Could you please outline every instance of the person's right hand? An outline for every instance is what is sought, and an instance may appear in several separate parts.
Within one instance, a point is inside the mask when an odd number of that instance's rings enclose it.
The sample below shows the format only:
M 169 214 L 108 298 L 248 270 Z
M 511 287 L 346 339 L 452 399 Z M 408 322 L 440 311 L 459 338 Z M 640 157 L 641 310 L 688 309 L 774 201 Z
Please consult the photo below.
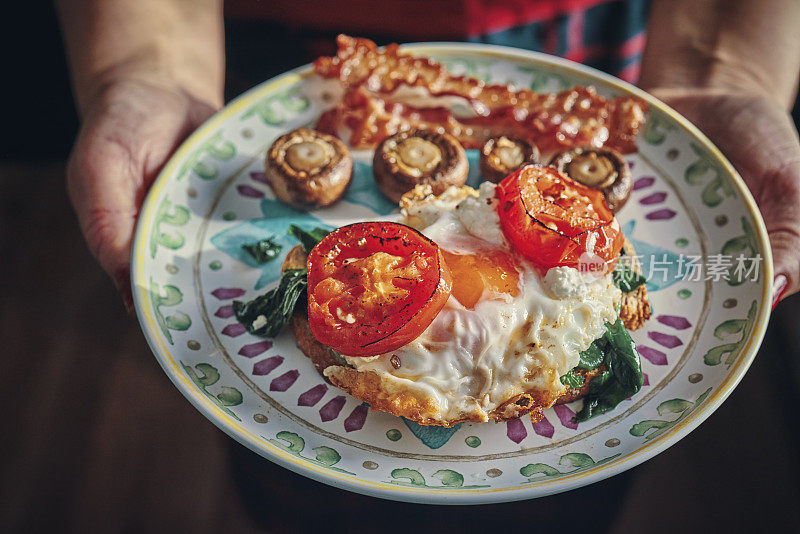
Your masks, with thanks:
M 800 140 L 789 114 L 775 100 L 763 95 L 732 91 L 685 88 L 655 89 L 649 90 L 694 123 L 721 149 L 744 179 L 761 211 L 770 239 L 775 270 L 773 307 L 781 299 L 800 291 Z
M 151 184 L 170 156 L 183 140 L 215 111 L 212 106 L 197 99 L 173 83 L 129 79 L 109 84 L 97 92 L 84 112 L 82 125 L 67 166 L 67 188 L 89 248 L 104 270 L 111 276 L 122 296 L 126 309 L 132 312 L 132 296 L 130 284 L 130 257 L 134 229 L 141 205 Z

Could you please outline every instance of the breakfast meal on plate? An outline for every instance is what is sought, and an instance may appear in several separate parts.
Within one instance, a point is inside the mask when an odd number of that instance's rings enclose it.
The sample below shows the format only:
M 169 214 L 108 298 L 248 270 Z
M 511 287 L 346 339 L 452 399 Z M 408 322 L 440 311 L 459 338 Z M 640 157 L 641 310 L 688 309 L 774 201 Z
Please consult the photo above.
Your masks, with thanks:
M 278 138 L 269 149 L 266 160 L 265 176 L 277 197 L 288 204 L 301 209 L 309 209 L 327 206 L 338 200 L 345 192 L 352 178 L 353 160 L 347 147 L 337 138 L 317 131 L 300 128 Z
M 640 328 L 651 315 L 644 276 L 615 216 L 630 194 L 632 177 L 621 152 L 634 151 L 633 137 L 642 126 L 644 104 L 632 97 L 602 98 L 591 88 L 577 87 L 559 94 L 540 94 L 453 76 L 435 61 L 402 53 L 393 44 L 380 51 L 369 41 L 340 36 L 338 56 L 317 60 L 315 70 L 323 77 L 338 79 L 345 89 L 342 100 L 322 115 L 317 127 L 329 134 L 302 129 L 287 133 L 273 144 L 266 161 L 267 177 L 277 197 L 296 207 L 325 207 L 344 195 L 354 166 L 347 148 L 333 136 L 349 128 L 352 148 L 374 147 L 373 171 L 378 188 L 401 208 L 396 220 L 354 222 L 334 229 L 316 228 L 304 223 L 290 226 L 289 233 L 301 243 L 287 253 L 278 286 L 248 302 L 234 301 L 234 314 L 251 334 L 273 337 L 289 324 L 299 347 L 326 380 L 377 410 L 424 424 L 449 427 L 462 422 L 504 421 L 528 414 L 534 422 L 542 418 L 542 409 L 583 398 L 577 422 L 608 412 L 640 390 L 643 380 L 639 356 L 627 329 Z M 465 185 L 469 165 L 464 148 L 479 148 L 484 182 L 475 188 Z M 457 116 L 444 102 L 467 100 L 474 117 Z M 406 89 L 422 90 L 415 100 Z M 552 167 L 539 164 L 552 159 Z
M 491 137 L 484 143 L 480 150 L 480 166 L 481 174 L 485 179 L 495 183 L 502 181 L 508 175 L 528 164 L 539 163 L 540 154 L 538 148 L 525 141 L 505 136 Z
M 434 193 L 439 194 L 443 192 L 450 186 L 461 186 L 465 184 L 469 168 L 465 151 L 459 142 L 451 135 L 427 130 L 415 130 L 401 132 L 388 137 L 381 142 L 375 150 L 373 161 L 373 171 L 376 182 L 383 193 L 397 203 L 403 195 L 418 185 L 429 185 Z
M 610 149 L 600 149 L 588 147 L 577 147 L 563 152 L 554 157 L 551 165 L 575 180 L 588 186 L 602 190 L 609 208 L 614 212 L 619 211 L 628 200 L 633 186 L 633 181 L 628 164 L 618 152 Z

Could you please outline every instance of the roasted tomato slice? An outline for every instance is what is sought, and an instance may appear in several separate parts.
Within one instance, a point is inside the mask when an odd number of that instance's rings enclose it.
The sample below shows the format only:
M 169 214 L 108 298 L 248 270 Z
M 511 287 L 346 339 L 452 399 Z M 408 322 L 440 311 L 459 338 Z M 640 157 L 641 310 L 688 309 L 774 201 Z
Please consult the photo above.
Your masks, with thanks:
M 602 192 L 579 183 L 553 168 L 531 165 L 510 175 L 498 184 L 496 191 L 498 213 L 502 230 L 507 239 L 517 251 L 544 270 L 558 266 L 579 267 L 579 262 L 587 261 L 587 265 L 580 265 L 605 274 L 613 270 L 623 244 L 624 238 L 618 222 L 607 205 Z
M 416 338 L 430 325 L 449 297 L 452 285 L 451 276 L 438 245 L 415 230 L 402 224 L 383 222 L 368 222 L 344 226 L 326 236 L 314 248 L 308 256 L 308 311 L 310 327 L 316 339 L 343 354 L 353 356 L 368 356 L 386 353 L 403 346 Z

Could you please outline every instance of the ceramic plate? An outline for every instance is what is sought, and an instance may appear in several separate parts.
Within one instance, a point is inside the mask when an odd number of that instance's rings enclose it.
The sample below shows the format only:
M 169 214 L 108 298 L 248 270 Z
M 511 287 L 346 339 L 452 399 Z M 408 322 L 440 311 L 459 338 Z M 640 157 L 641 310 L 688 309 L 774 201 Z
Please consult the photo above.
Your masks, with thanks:
M 156 357 L 176 386 L 206 417 L 232 437 L 273 462 L 324 483 L 373 496 L 412 502 L 473 504 L 533 498 L 587 485 L 635 466 L 677 442 L 710 415 L 732 391 L 752 362 L 767 324 L 771 302 L 772 266 L 766 231 L 749 191 L 721 153 L 685 119 L 638 89 L 589 68 L 544 55 L 493 46 L 457 44 L 409 45 L 406 50 L 435 57 L 453 72 L 541 91 L 557 91 L 576 85 L 593 85 L 606 97 L 631 93 L 650 102 L 647 126 L 638 141 L 639 153 L 627 157 L 635 179 L 633 196 L 618 218 L 643 260 L 654 317 L 633 335 L 641 354 L 645 380 L 643 390 L 608 414 L 576 425 L 571 420 L 581 401 L 547 410 L 543 420 L 533 425 L 527 417 L 505 423 L 460 424 L 453 428 L 425 427 L 377 411 L 324 382 L 287 331 L 274 339 L 253 338 L 233 317 L 232 300 L 251 300 L 277 283 L 281 259 L 258 266 L 240 246 L 273 235 L 285 253 L 296 244 L 285 232 L 290 223 L 339 226 L 349 222 L 397 216 L 396 207 L 379 193 L 372 178 L 369 152 L 357 152 L 353 183 L 343 200 L 332 207 L 308 213 L 294 211 L 275 199 L 261 172 L 265 152 L 276 137 L 299 126 L 310 125 L 331 103 L 323 82 L 306 66 L 264 83 L 231 102 L 185 142 L 164 169 L 147 198 L 139 220 L 133 254 L 133 287 L 139 321 Z M 470 184 L 479 183 L 476 151 L 470 151 Z

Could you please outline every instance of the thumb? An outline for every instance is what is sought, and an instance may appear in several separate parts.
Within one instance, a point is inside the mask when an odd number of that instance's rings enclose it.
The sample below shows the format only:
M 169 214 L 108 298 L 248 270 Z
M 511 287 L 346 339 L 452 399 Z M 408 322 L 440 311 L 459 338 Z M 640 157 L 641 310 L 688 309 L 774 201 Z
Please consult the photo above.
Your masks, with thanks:
M 789 164 L 775 174 L 766 178 L 764 187 L 769 189 L 768 193 L 761 192 L 759 203 L 770 239 L 776 276 L 774 280 L 773 299 L 773 307 L 780 299 L 800 291 L 800 147 L 798 147 L 798 161 L 793 164 Z
M 78 218 L 81 230 L 92 254 L 104 270 L 113 280 L 122 297 L 126 310 L 130 313 L 133 308 L 132 294 L 130 286 L 130 250 L 138 209 L 138 191 L 143 182 L 142 169 L 132 148 L 120 138 L 92 125 L 81 131 L 67 166 L 67 189 Z
M 723 151 L 742 176 L 760 209 L 769 235 L 773 256 L 775 274 L 773 294 L 773 306 L 782 298 L 800 291 L 800 144 L 797 131 L 788 113 L 768 98 L 745 95 L 733 95 L 710 91 L 694 93 L 677 90 L 655 90 L 655 94 L 692 121 Z

